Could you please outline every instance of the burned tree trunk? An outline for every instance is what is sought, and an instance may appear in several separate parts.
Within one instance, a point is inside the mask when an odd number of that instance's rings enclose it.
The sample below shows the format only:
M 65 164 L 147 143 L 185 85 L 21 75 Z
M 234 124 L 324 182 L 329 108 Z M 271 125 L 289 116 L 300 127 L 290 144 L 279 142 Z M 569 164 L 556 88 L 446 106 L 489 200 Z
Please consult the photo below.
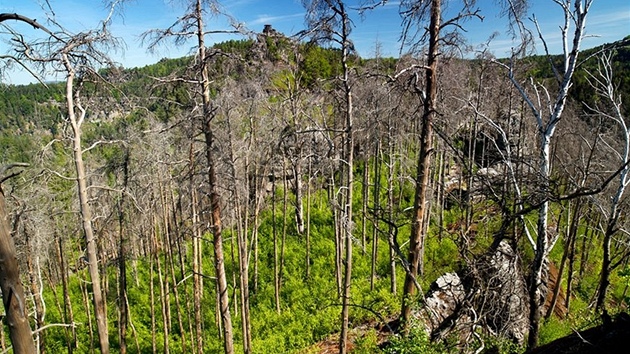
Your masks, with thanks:
M 0 187 L 0 287 L 2 291 L 2 296 L 6 314 L 6 323 L 9 328 L 9 333 L 13 348 L 13 353 L 35 353 L 36 350 L 28 318 L 28 311 L 22 284 L 20 280 L 15 244 L 11 234 L 11 229 L 7 220 L 8 216 L 3 192 Z M 4 167 L 3 171 L 13 166 Z

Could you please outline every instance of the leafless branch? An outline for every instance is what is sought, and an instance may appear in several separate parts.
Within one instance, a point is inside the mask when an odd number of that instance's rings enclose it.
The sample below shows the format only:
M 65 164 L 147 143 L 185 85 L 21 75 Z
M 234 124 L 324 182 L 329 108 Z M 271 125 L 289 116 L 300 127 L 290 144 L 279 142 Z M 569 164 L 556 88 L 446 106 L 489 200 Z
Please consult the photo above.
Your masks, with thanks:
M 18 175 L 22 172 L 21 171 L 7 175 L 5 177 L 5 173 L 14 168 L 21 167 L 27 167 L 30 165 L 27 163 L 12 163 L 10 164 L 4 165 L 0 167 L 0 184 L 4 183 L 5 181 Z
M 71 327 L 73 328 L 77 326 L 78 325 L 82 325 L 82 323 L 78 322 L 74 322 L 69 324 L 61 323 L 53 323 L 45 325 L 33 331 L 33 334 L 35 334 L 44 330 L 48 328 L 55 327 Z
M 105 144 L 116 144 L 120 143 L 124 146 L 127 142 L 123 140 L 109 140 L 111 141 L 104 140 L 100 140 L 95 142 L 90 146 L 82 150 L 82 153 L 86 153 L 95 148 L 98 146 Z
M 60 41 L 64 41 L 62 39 L 52 32 L 47 28 L 39 23 L 34 19 L 15 13 L 0 13 L 0 23 L 9 20 L 14 20 L 23 22 L 32 25 L 35 29 L 39 29 L 45 32 L 54 38 Z
M 32 70 L 27 66 L 20 60 L 14 56 L 8 55 L 0 55 L 0 59 L 6 59 L 11 60 L 19 65 L 38 81 L 41 84 L 45 87 L 48 88 L 47 84 L 41 79 L 39 75 Z

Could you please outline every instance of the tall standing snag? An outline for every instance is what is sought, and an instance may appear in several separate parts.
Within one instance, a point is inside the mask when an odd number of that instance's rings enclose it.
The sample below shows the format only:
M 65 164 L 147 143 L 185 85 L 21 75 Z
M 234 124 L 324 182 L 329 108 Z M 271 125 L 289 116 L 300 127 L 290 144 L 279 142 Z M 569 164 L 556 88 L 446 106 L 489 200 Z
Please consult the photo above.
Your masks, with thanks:
M 550 60 L 557 85 L 556 96 L 552 96 L 547 88 L 531 81 L 531 93 L 515 78 L 512 66 L 500 64 L 507 68 L 510 81 L 519 92 L 531 111 L 534 118 L 539 140 L 539 160 L 538 175 L 539 181 L 538 192 L 545 198 L 538 208 L 538 216 L 536 230 L 536 240 L 529 239 L 534 253 L 534 259 L 532 263 L 529 286 L 530 328 L 527 345 L 528 349 L 532 349 L 538 345 L 539 330 L 543 307 L 547 292 L 548 275 L 546 271 L 549 261 L 549 256 L 559 236 L 549 236 L 548 229 L 549 201 L 547 197 L 550 191 L 551 163 L 551 146 L 554 135 L 563 113 L 574 73 L 578 64 L 577 60 L 585 30 L 586 18 L 593 0 L 576 0 L 572 5 L 570 0 L 552 0 L 563 9 L 564 17 L 564 22 L 561 28 L 563 56 L 558 67 Z M 544 47 L 546 56 L 550 58 L 549 49 L 538 24 L 534 18 L 538 33 Z M 575 26 L 572 36 L 569 32 L 573 24 Z M 546 97 L 546 102 L 540 101 Z
M 352 238 L 353 226 L 353 212 L 352 208 L 353 190 L 354 147 L 353 130 L 353 98 L 352 85 L 350 81 L 350 74 L 349 61 L 354 47 L 350 39 L 350 35 L 352 27 L 352 22 L 344 2 L 339 0 L 314 0 L 302 2 L 307 9 L 306 21 L 309 33 L 313 36 L 315 40 L 333 42 L 341 46 L 341 55 L 342 75 L 340 79 L 342 86 L 344 107 L 342 107 L 345 120 L 343 132 L 343 155 L 340 164 L 342 178 L 341 189 L 342 193 L 338 207 L 341 213 L 341 233 L 345 250 L 343 286 L 341 294 L 342 298 L 341 329 L 339 347 L 339 353 L 343 354 L 347 353 L 348 337 L 349 315 L 352 276 L 353 242 Z
M 95 236 L 92 223 L 92 212 L 89 203 L 88 188 L 86 178 L 86 170 L 83 159 L 82 134 L 81 127 L 87 111 L 79 104 L 75 101 L 75 97 L 74 82 L 76 75 L 76 71 L 69 59 L 68 52 L 64 52 L 61 56 L 63 64 L 66 69 L 68 74 L 66 82 L 66 103 L 68 111 L 68 116 L 73 134 L 72 139 L 72 145 L 76 174 L 81 215 L 81 220 L 85 238 L 86 246 L 86 254 L 88 262 L 88 270 L 92 284 L 93 296 L 93 303 L 99 338 L 99 343 L 102 353 L 109 353 L 109 346 L 107 320 L 103 293 L 98 262 L 98 253 Z M 67 48 L 69 52 L 72 48 Z
M 86 116 L 86 110 L 80 100 L 80 87 L 84 78 L 101 76 L 96 73 L 98 65 L 111 64 L 110 60 L 105 54 L 98 50 L 98 46 L 111 44 L 112 39 L 108 32 L 108 28 L 116 2 L 110 8 L 109 16 L 102 22 L 99 30 L 70 35 L 63 30 L 59 33 L 54 33 L 34 20 L 15 14 L 0 14 L 0 22 L 10 19 L 24 22 L 44 31 L 50 35 L 50 39 L 42 43 L 29 44 L 21 37 L 15 36 L 12 43 L 16 52 L 26 61 L 43 65 L 51 65 L 56 71 L 66 74 L 66 84 L 65 88 L 67 117 L 71 127 L 71 139 L 78 191 L 82 226 L 84 231 L 89 274 L 92 283 L 94 312 L 97 324 L 101 353 L 105 354 L 109 353 L 109 344 L 107 318 L 98 262 L 96 239 L 92 225 L 92 215 L 89 203 L 88 188 L 86 178 L 86 170 L 83 160 L 82 133 L 81 128 Z M 75 80 L 79 81 L 78 85 Z
M 417 277 L 423 273 L 425 240 L 430 216 L 429 183 L 431 162 L 433 153 L 433 128 L 434 122 L 438 115 L 438 72 L 440 67 L 439 60 L 441 54 L 440 45 L 443 41 L 442 33 L 447 26 L 454 26 L 453 38 L 457 38 L 457 30 L 461 28 L 461 22 L 473 17 L 479 18 L 478 9 L 474 9 L 475 1 L 462 1 L 461 10 L 453 17 L 445 21 L 442 18 L 442 0 L 407 0 L 401 2 L 401 13 L 403 17 L 403 40 L 415 47 L 420 43 L 412 43 L 416 36 L 412 32 L 412 28 L 418 28 L 422 38 L 428 37 L 428 49 L 425 65 L 415 65 L 400 72 L 402 73 L 411 70 L 421 69 L 425 71 L 425 80 L 423 89 L 418 88 L 422 106 L 421 127 L 415 182 L 415 191 L 408 257 L 408 267 L 405 278 L 401 314 L 401 319 L 403 331 L 407 331 L 411 314 L 413 300 L 419 290 Z M 419 24 L 428 18 L 430 24 L 426 29 Z
M 181 17 L 169 28 L 165 30 L 152 30 L 143 34 L 144 39 L 150 38 L 149 50 L 153 50 L 163 41 L 172 36 L 176 44 L 183 44 L 189 39 L 195 39 L 197 55 L 194 78 L 183 80 L 196 86 L 201 96 L 201 115 L 196 122 L 204 138 L 207 168 L 208 196 L 210 207 L 209 231 L 213 234 L 214 257 L 217 286 L 218 311 L 221 319 L 221 327 L 225 353 L 234 353 L 232 317 L 230 313 L 228 289 L 223 249 L 222 226 L 221 204 L 218 181 L 215 134 L 212 124 L 212 119 L 217 114 L 211 96 L 211 80 L 208 67 L 210 57 L 206 51 L 205 36 L 211 33 L 239 33 L 238 29 L 209 31 L 205 29 L 204 19 L 206 14 L 215 15 L 224 15 L 220 9 L 220 2 L 213 0 L 189 0 L 186 14 Z M 195 312 L 201 310 L 201 289 L 197 289 L 197 284 L 201 284 L 201 274 L 193 274 L 195 287 Z M 197 323 L 197 347 L 200 353 L 203 349 L 203 340 L 200 323 Z M 196 313 L 195 318 L 200 319 L 200 314 Z M 232 21 L 233 27 L 238 26 Z
M 612 52 L 607 52 L 600 55 L 597 72 L 590 74 L 590 81 L 591 85 L 606 104 L 610 106 L 609 110 L 604 110 L 596 106 L 590 108 L 601 116 L 612 120 L 619 125 L 621 147 L 611 155 L 618 156 L 621 167 L 615 191 L 610 199 L 610 205 L 607 211 L 601 205 L 600 207 L 607 220 L 604 230 L 602 263 L 595 310 L 601 310 L 606 317 L 607 313 L 605 300 L 609 285 L 611 272 L 613 268 L 611 250 L 611 244 L 614 236 L 618 230 L 620 218 L 622 217 L 622 201 L 626 189 L 630 183 L 630 128 L 623 114 L 622 99 L 616 88 L 612 62 Z
M 401 319 L 404 330 L 408 329 L 412 306 L 411 302 L 418 291 L 416 277 L 423 272 L 424 256 L 424 246 L 429 213 L 428 192 L 433 139 L 433 124 L 436 114 L 438 61 L 441 18 L 441 0 L 432 0 L 430 4 L 423 4 L 430 7 L 429 42 L 429 48 L 426 69 L 426 91 L 423 105 L 422 126 L 415 182 L 415 192 L 408 258 L 409 270 L 406 274 L 403 290 L 403 297 L 401 313 Z M 410 12 L 408 16 L 422 16 L 421 14 Z
M 211 220 L 215 261 L 215 268 L 219 294 L 219 306 L 224 332 L 224 347 L 225 353 L 233 353 L 234 349 L 233 344 L 232 323 L 229 306 L 229 296 L 225 268 L 223 250 L 220 197 L 218 191 L 218 186 L 215 157 L 214 156 L 214 133 L 211 125 L 211 121 L 214 113 L 210 96 L 210 81 L 208 73 L 205 48 L 204 34 L 203 16 L 201 0 L 197 0 L 196 7 L 197 33 L 198 45 L 198 59 L 201 67 L 200 70 L 201 77 L 200 84 L 202 91 L 202 129 L 205 140 L 205 148 L 208 172 L 209 193 L 211 213 Z

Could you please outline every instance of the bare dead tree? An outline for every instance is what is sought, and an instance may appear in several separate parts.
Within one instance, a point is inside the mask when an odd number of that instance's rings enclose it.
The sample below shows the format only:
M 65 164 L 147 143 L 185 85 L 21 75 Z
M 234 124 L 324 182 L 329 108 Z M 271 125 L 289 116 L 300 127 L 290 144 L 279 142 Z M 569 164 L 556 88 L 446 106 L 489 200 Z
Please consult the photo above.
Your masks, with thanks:
M 83 157 L 84 150 L 81 138 L 81 127 L 86 115 L 86 109 L 82 104 L 80 97 L 81 90 L 75 86 L 75 78 L 82 83 L 84 79 L 95 78 L 100 79 L 97 70 L 99 66 L 111 64 L 110 60 L 99 48 L 113 43 L 112 39 L 107 30 L 111 20 L 117 2 L 113 2 L 108 16 L 101 24 L 100 29 L 72 35 L 62 30 L 54 33 L 34 20 L 17 14 L 0 14 L 0 22 L 7 20 L 15 20 L 24 22 L 44 31 L 51 36 L 43 42 L 28 43 L 18 34 L 13 32 L 13 45 L 18 55 L 18 60 L 22 63 L 27 62 L 52 67 L 58 72 L 66 73 L 66 101 L 67 117 L 72 129 L 72 143 L 82 222 L 85 237 L 88 266 L 93 288 L 93 301 L 99 336 L 99 342 L 102 353 L 109 353 L 109 347 L 107 319 L 98 262 L 96 239 L 93 229 Z
M 219 1 L 213 0 L 206 1 L 198 0 L 187 1 L 187 12 L 182 16 L 170 27 L 164 30 L 152 30 L 143 34 L 143 38 L 149 41 L 149 49 L 154 50 L 166 40 L 171 40 L 180 45 L 192 38 L 196 41 L 196 66 L 193 78 L 181 80 L 192 85 L 198 89 L 201 101 L 199 107 L 202 115 L 196 117 L 196 123 L 204 138 L 205 144 L 205 156 L 207 167 L 208 196 L 210 208 L 209 231 L 213 233 L 214 258 L 217 283 L 218 308 L 222 324 L 224 347 L 226 353 L 234 353 L 233 327 L 229 304 L 229 298 L 223 245 L 221 205 L 217 167 L 216 144 L 216 136 L 212 122 L 217 113 L 217 109 L 211 97 L 212 80 L 208 66 L 211 58 L 206 47 L 206 35 L 214 33 L 241 33 L 241 26 L 221 9 Z M 206 13 L 210 16 L 226 16 L 231 23 L 233 30 L 206 30 Z M 197 332 L 198 349 L 202 350 L 202 333 Z M 196 309 L 200 309 L 199 303 L 201 299 L 195 295 Z M 199 284 L 200 280 L 195 280 L 193 284 Z M 193 276 L 200 277 L 200 273 Z M 201 294 L 196 290 L 194 294 Z
M 626 188 L 630 182 L 630 166 L 628 162 L 630 158 L 630 128 L 623 114 L 622 101 L 621 95 L 617 91 L 612 62 L 612 50 L 604 53 L 599 57 L 597 71 L 589 74 L 590 82 L 595 91 L 608 108 L 600 107 L 588 107 L 599 115 L 618 124 L 621 145 L 617 150 L 609 142 L 604 142 L 604 146 L 612 150 L 612 154 L 617 158 L 622 167 L 618 177 L 618 181 L 607 211 L 604 205 L 597 205 L 606 219 L 603 240 L 603 256 L 600 274 L 599 286 L 595 309 L 603 312 L 605 318 L 607 313 L 605 300 L 610 282 L 610 275 L 612 262 L 611 249 L 611 242 L 618 230 L 618 224 L 622 211 L 621 204 Z
M 354 116 L 353 95 L 349 64 L 350 56 L 354 50 L 354 46 L 350 39 L 350 34 L 353 26 L 346 3 L 339 0 L 312 0 L 314 1 L 302 1 L 307 10 L 306 20 L 308 31 L 315 40 L 335 43 L 341 47 L 341 55 L 342 75 L 340 79 L 342 85 L 343 99 L 342 111 L 345 119 L 343 141 L 342 173 L 344 182 L 340 185 L 342 193 L 339 204 L 341 215 L 343 235 L 343 240 L 345 251 L 343 288 L 342 295 L 341 330 L 339 346 L 339 353 L 343 354 L 347 353 L 348 339 L 349 309 L 352 274 L 353 248 L 353 214 L 352 205 L 353 199 L 354 137 L 353 124 Z
M 562 44 L 562 60 L 559 67 L 552 63 L 549 48 L 537 21 L 533 19 L 539 37 L 543 44 L 545 53 L 552 67 L 557 88 L 553 96 L 546 86 L 529 79 L 529 91 L 524 84 L 515 77 L 512 64 L 500 64 L 508 70 L 509 79 L 525 101 L 533 116 L 538 131 L 540 159 L 538 168 L 539 190 L 544 195 L 549 192 L 551 171 L 551 146 L 553 138 L 565 108 L 569 90 L 576 67 L 582 41 L 585 35 L 586 18 L 592 4 L 593 0 L 576 1 L 572 5 L 570 0 L 553 0 L 563 10 L 564 22 L 561 26 Z M 549 260 L 549 255 L 558 239 L 557 235 L 553 236 L 548 233 L 549 200 L 545 200 L 538 206 L 538 216 L 535 241 L 530 238 L 530 243 L 535 255 L 531 267 L 531 276 L 529 284 L 530 328 L 527 345 L 529 349 L 535 348 L 538 344 L 540 322 L 547 291 L 548 275 L 545 271 Z M 522 52 L 516 51 L 513 60 Z M 573 34 L 569 32 L 574 25 Z
M 416 65 L 403 69 L 395 78 L 406 72 L 424 71 L 425 77 L 424 87 L 418 87 L 417 92 L 423 106 L 422 115 L 419 120 L 421 124 L 421 130 L 419 140 L 419 148 L 415 181 L 414 206 L 408 256 L 409 272 L 406 273 L 401 312 L 401 320 L 403 327 L 403 331 L 407 332 L 414 299 L 418 291 L 416 278 L 423 273 L 425 240 L 430 214 L 429 184 L 431 160 L 434 152 L 433 139 L 433 126 L 438 113 L 438 80 L 439 60 L 441 52 L 440 46 L 444 44 L 457 45 L 459 41 L 456 31 L 447 34 L 445 28 L 452 26 L 459 28 L 462 21 L 472 17 L 479 17 L 478 12 L 474 7 L 474 1 L 464 1 L 462 10 L 454 17 L 445 21 L 442 17 L 442 0 L 436 0 L 424 1 L 411 0 L 401 2 L 401 12 L 403 16 L 403 40 L 415 49 L 424 43 L 423 39 L 428 37 L 428 48 L 425 65 Z M 429 23 L 427 29 L 422 25 L 427 19 Z

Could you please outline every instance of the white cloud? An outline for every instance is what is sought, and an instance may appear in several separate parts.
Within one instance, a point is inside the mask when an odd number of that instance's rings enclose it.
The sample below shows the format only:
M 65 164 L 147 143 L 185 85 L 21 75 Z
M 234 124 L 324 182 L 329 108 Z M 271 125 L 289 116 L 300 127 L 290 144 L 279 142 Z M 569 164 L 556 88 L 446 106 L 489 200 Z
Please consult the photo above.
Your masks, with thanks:
M 297 18 L 303 18 L 305 14 L 303 13 L 298 13 L 294 14 L 277 16 L 262 15 L 258 15 L 256 19 L 247 23 L 248 27 L 264 24 L 271 24 L 293 20 Z

